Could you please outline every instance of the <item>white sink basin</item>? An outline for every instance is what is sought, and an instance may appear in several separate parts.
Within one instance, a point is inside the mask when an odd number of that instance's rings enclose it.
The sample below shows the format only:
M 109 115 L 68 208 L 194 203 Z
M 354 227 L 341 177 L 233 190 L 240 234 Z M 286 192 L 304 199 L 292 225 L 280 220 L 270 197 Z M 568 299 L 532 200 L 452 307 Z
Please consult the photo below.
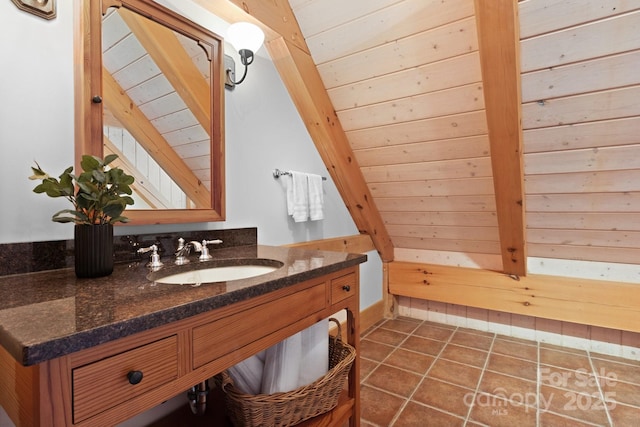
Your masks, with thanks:
M 261 275 L 274 271 L 279 268 L 275 266 L 259 265 L 235 265 L 233 266 L 228 266 L 214 267 L 203 269 L 182 272 L 154 279 L 154 282 L 166 284 L 174 284 L 195 285 L 203 283 L 221 282 L 226 281 L 244 279 Z

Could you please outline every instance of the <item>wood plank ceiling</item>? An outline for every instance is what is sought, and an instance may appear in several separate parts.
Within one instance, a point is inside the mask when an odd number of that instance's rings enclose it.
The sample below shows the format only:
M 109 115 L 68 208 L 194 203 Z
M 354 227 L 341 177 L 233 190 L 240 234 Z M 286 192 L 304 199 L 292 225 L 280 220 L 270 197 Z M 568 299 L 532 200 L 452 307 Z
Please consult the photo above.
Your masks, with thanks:
M 386 261 L 390 260 L 387 234 L 394 249 L 428 253 L 456 252 L 501 258 L 504 272 L 526 273 L 526 256 L 638 264 L 640 257 L 640 62 L 640 3 L 623 0 L 364 0 L 288 0 L 293 13 L 282 3 L 252 0 L 194 0 L 230 22 L 249 19 L 265 25 L 269 51 L 356 223 L 363 232 L 368 232 Z M 346 178 L 364 176 L 365 189 L 357 178 L 352 185 Z
M 507 273 L 511 248 L 504 236 L 527 238 L 521 249 L 536 257 L 631 263 L 640 260 L 640 102 L 640 3 L 627 1 L 525 0 L 520 2 L 469 0 L 376 0 L 344 2 L 340 0 L 288 0 L 395 248 L 501 255 Z M 521 96 L 514 113 L 521 107 L 524 154 L 515 141 L 505 150 L 494 131 L 496 106 L 495 92 L 511 93 L 502 102 Z M 504 181 L 518 177 L 501 169 L 505 162 L 523 164 L 525 214 L 518 225 L 517 209 L 511 207 L 518 183 Z M 495 30 L 494 9 L 500 3 L 503 11 L 514 7 L 512 35 L 505 29 Z M 514 52 L 521 56 L 510 66 L 503 49 L 520 30 Z M 510 92 L 509 69 L 519 75 L 518 92 Z M 488 87 L 499 83 L 505 69 L 508 75 L 503 88 Z
M 424 0 L 356 2 L 346 9 L 338 0 L 308 1 L 290 0 L 291 4 L 320 73 L 395 247 L 473 253 L 500 254 L 500 244 L 476 24 L 473 0 L 431 1 Z

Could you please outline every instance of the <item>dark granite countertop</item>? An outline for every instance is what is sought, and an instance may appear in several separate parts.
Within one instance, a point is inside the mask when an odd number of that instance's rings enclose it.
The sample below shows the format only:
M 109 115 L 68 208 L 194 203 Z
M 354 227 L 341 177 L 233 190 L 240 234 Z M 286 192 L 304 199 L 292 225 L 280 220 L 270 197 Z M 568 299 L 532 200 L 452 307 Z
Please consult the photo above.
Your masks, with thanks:
M 228 305 L 365 262 L 367 255 L 256 245 L 229 247 L 213 251 L 214 260 L 199 263 L 195 253 L 190 256 L 191 262 L 183 266 L 175 266 L 171 258 L 162 258 L 165 265 L 161 271 L 168 273 L 201 268 L 207 263 L 212 266 L 233 258 L 239 264 L 256 264 L 252 260 L 258 259 L 279 261 L 283 265 L 275 271 L 252 278 L 214 283 L 205 283 L 199 286 L 160 284 L 146 278 L 151 272 L 144 262 L 116 264 L 112 275 L 88 280 L 76 278 L 73 268 L 62 269 L 0 277 L 0 344 L 20 363 L 26 366 L 40 363 L 45 361 Z

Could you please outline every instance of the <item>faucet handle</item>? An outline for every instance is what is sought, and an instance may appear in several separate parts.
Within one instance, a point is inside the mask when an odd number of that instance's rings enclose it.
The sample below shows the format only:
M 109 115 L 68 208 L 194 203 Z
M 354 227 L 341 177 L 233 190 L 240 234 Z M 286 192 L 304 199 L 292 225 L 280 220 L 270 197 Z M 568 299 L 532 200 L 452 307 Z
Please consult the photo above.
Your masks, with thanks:
M 139 248 L 136 252 L 141 254 L 146 253 L 150 251 L 154 251 L 154 253 L 157 253 L 157 245 L 153 244 L 152 245 L 147 247 L 141 248 Z
M 203 240 L 201 244 L 201 254 L 199 257 L 199 261 L 204 261 L 209 260 L 213 258 L 210 254 L 207 245 L 210 244 L 221 244 L 223 240 L 217 239 L 213 239 L 215 240 Z
M 203 240 L 201 246 L 201 254 L 199 257 L 199 261 L 204 261 L 212 259 L 212 257 L 209 252 L 208 246 L 206 245 L 211 243 L 214 241 L 211 241 Z
M 141 248 L 137 250 L 137 253 L 146 253 L 150 251 L 153 251 L 151 255 L 149 263 L 146 266 L 157 269 L 163 266 L 163 264 L 160 260 L 160 257 L 158 253 L 158 245 L 154 244 L 145 248 Z

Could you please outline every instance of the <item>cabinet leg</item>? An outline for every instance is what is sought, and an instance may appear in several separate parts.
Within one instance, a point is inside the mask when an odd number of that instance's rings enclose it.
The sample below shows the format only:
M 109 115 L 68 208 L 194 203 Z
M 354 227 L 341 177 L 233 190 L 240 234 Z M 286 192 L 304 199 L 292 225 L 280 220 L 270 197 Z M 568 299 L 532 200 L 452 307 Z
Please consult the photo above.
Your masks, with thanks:
M 349 391 L 349 397 L 354 399 L 353 415 L 350 419 L 350 427 L 360 427 L 360 351 L 360 331 L 358 306 L 353 309 L 347 309 L 347 342 L 355 348 L 356 352 L 356 356 L 351 368 L 349 375 L 348 387 Z
M 398 296 L 389 293 L 388 279 L 388 275 L 389 263 L 383 263 L 383 292 L 384 314 L 384 319 L 393 319 L 397 318 L 398 314 Z

